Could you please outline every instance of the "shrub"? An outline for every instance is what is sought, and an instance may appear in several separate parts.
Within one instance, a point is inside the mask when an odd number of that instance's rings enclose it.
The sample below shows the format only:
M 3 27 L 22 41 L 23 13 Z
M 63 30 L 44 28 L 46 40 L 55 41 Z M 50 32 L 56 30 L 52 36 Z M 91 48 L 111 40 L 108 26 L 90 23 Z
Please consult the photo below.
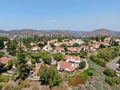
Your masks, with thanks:
M 0 51 L 0 56 L 1 58 L 4 54 L 4 52 Z
M 112 69 L 108 68 L 106 68 L 103 72 L 104 74 L 111 77 L 115 77 L 116 75 L 116 71 Z
M 116 79 L 115 77 L 115 82 L 116 84 L 120 84 L 120 78 L 118 76 Z
M 113 79 L 114 78 L 108 77 L 106 77 L 105 80 L 110 86 L 113 86 L 115 83 Z
M 90 58 L 92 61 L 101 66 L 105 67 L 106 66 L 106 62 L 103 60 L 97 57 L 99 56 L 96 55 L 91 55 Z
M 87 62 L 84 61 L 80 62 L 79 67 L 81 69 L 85 68 L 86 67 L 86 63 Z
M 86 70 L 85 71 L 89 76 L 93 76 L 93 69 L 91 68 L 89 68 Z

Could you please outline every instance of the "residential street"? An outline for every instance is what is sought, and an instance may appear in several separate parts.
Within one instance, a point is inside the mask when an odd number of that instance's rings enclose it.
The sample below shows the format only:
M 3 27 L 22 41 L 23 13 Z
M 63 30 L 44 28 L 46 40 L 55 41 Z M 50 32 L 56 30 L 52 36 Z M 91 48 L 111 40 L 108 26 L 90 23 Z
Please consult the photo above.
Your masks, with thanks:
M 118 69 L 117 62 L 118 61 L 120 57 L 118 57 L 112 60 L 112 61 L 107 64 L 107 68 L 108 67 L 112 69 L 116 70 L 117 67 Z

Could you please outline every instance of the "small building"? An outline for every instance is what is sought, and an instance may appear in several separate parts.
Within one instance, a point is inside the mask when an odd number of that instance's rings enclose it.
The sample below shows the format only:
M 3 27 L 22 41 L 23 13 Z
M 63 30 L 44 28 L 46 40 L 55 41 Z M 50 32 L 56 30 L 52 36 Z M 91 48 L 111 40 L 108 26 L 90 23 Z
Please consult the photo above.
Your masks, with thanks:
M 78 56 L 74 56 L 66 55 L 65 58 L 66 62 L 79 63 L 80 63 L 80 57 Z
M 33 46 L 31 49 L 32 52 L 36 52 L 36 51 L 40 50 L 40 47 L 36 46 Z
M 65 52 L 64 48 L 62 47 L 56 47 L 54 51 L 57 52 Z
M 5 65 L 7 65 L 10 59 L 11 58 L 4 56 L 6 57 L 1 57 L 0 60 L 0 62 L 4 64 Z
M 45 51 L 49 52 L 53 50 L 53 48 L 49 45 L 45 45 L 47 46 L 44 46 L 42 50 Z
M 76 69 L 74 68 L 76 68 L 74 64 L 70 62 L 60 61 L 59 61 L 57 65 L 57 68 L 59 71 L 72 72 Z

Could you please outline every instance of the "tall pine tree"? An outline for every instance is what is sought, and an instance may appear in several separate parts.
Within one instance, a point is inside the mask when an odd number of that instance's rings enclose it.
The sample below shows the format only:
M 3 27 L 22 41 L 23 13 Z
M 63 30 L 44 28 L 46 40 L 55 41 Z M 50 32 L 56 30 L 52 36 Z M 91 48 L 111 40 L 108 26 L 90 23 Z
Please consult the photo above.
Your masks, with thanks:
M 28 65 L 26 64 L 27 62 L 25 59 L 25 54 L 23 50 L 21 49 L 23 48 L 19 48 L 17 56 L 18 59 L 17 66 L 18 71 L 17 69 L 18 73 L 18 77 L 23 80 L 28 76 L 29 72 Z

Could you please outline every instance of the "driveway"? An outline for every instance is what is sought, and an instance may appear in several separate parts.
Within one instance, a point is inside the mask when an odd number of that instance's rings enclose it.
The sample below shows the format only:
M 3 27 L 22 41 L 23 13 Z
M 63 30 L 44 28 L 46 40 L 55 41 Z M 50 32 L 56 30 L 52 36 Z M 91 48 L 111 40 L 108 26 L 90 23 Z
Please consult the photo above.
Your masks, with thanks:
M 113 59 L 111 62 L 107 63 L 107 67 L 111 68 L 112 69 L 116 70 L 116 68 L 120 67 L 117 65 L 117 61 L 118 61 L 120 57 L 116 57 L 118 58 Z

